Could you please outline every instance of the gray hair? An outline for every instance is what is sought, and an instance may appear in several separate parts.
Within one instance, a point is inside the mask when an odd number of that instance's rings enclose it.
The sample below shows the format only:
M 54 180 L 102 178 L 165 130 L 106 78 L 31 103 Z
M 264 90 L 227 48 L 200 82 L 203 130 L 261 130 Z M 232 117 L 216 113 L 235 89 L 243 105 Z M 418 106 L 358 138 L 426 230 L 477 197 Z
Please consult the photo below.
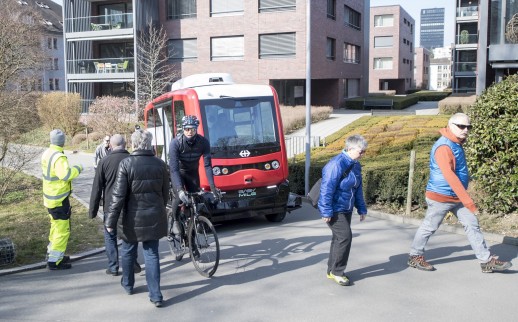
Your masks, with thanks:
M 360 135 L 356 134 L 348 137 L 345 142 L 345 150 L 348 150 L 352 148 L 358 148 L 361 150 L 366 150 L 368 144 L 364 137 Z
M 466 121 L 468 126 L 468 124 L 471 124 L 469 116 L 463 113 L 457 113 L 453 115 L 449 118 L 448 125 L 456 124 L 460 123 L 464 124 Z
M 149 131 L 145 130 L 138 130 L 133 133 L 131 137 L 132 145 L 132 149 L 135 150 L 152 150 L 152 140 L 153 136 L 152 135 Z
M 110 142 L 112 150 L 125 149 L 126 143 L 125 139 L 122 135 L 118 134 L 114 134 L 110 139 Z

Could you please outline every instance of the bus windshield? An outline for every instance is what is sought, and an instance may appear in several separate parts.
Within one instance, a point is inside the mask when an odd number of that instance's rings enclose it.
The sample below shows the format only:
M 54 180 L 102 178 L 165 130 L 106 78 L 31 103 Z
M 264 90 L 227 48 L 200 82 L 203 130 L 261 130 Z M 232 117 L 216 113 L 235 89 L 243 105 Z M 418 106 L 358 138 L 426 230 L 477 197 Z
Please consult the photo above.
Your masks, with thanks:
M 239 151 L 245 149 L 252 152 L 251 155 L 258 155 L 275 152 L 280 150 L 277 119 L 273 97 L 252 97 L 244 98 L 222 97 L 218 99 L 204 100 L 200 100 L 200 107 L 205 133 L 205 137 L 210 141 L 211 151 L 214 157 L 233 157 L 235 151 Z

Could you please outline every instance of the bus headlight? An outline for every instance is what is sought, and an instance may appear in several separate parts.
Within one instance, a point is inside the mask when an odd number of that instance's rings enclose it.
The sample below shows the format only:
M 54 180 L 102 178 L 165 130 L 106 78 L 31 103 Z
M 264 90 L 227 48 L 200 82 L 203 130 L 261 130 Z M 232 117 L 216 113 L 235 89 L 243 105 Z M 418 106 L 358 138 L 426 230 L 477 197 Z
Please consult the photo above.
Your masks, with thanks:
M 222 168 L 222 174 L 227 175 L 229 172 L 228 168 Z
M 271 167 L 270 163 L 266 163 L 265 162 L 264 167 L 266 170 L 270 170 L 271 168 Z
M 272 165 L 273 169 L 278 169 L 280 167 L 280 163 L 279 162 L 275 160 L 275 161 L 272 162 Z
M 213 175 L 217 176 L 221 174 L 221 169 L 218 167 L 213 167 L 212 169 Z

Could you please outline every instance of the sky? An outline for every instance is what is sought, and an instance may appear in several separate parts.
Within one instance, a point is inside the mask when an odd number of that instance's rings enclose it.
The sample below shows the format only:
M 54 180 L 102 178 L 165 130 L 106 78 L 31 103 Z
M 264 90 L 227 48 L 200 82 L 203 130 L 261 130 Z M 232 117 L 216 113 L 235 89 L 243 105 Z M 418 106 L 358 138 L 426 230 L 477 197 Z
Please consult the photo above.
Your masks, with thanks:
M 445 47 L 454 42 L 455 28 L 454 30 L 455 8 L 455 1 L 451 0 L 435 0 L 431 1 L 413 0 L 370 0 L 371 7 L 377 6 L 400 5 L 415 21 L 416 30 L 415 41 L 416 47 L 419 47 L 420 43 L 420 15 L 421 9 L 436 8 L 445 8 L 445 22 L 444 43 Z
M 421 9 L 434 8 L 445 8 L 445 23 L 444 44 L 446 46 L 454 42 L 454 37 L 455 1 L 451 0 L 435 0 L 431 1 L 415 0 L 370 0 L 371 7 L 374 6 L 397 5 L 398 4 L 414 18 L 416 27 L 415 43 L 417 48 L 420 43 L 419 34 L 420 36 L 420 13 Z M 63 0 L 51 0 L 61 5 Z

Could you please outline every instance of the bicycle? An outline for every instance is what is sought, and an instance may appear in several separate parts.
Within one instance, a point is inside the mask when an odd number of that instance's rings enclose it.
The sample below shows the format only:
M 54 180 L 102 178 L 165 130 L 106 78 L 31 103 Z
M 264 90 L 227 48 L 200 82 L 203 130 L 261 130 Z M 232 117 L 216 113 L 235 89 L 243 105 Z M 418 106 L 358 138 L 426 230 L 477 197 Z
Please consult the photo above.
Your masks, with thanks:
M 210 213 L 207 203 L 212 202 L 208 195 L 212 196 L 211 192 L 199 191 L 201 192 L 187 193 L 190 203 L 187 205 L 183 203 L 179 205 L 178 218 L 180 225 L 180 230 L 179 238 L 172 233 L 172 225 L 173 221 L 172 214 L 172 209 L 168 204 L 168 216 L 170 225 L 168 239 L 170 250 L 177 261 L 181 261 L 184 255 L 188 252 L 195 268 L 203 277 L 211 277 L 216 271 L 219 265 L 220 249 L 218 237 L 214 227 L 208 218 L 199 213 Z

